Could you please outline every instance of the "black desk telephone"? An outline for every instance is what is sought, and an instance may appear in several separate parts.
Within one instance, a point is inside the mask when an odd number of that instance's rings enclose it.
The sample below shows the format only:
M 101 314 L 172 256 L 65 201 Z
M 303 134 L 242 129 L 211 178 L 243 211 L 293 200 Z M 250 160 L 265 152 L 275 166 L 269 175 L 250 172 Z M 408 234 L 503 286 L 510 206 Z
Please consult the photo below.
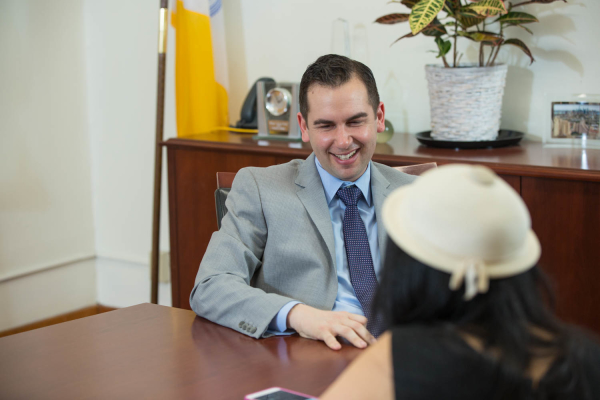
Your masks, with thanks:
M 257 106 L 256 83 L 262 81 L 264 82 L 275 83 L 274 79 L 266 77 L 258 79 L 252 86 L 249 91 L 248 95 L 246 97 L 241 110 L 240 120 L 236 124 L 235 128 L 248 129 L 257 129 L 258 125 L 257 120 Z

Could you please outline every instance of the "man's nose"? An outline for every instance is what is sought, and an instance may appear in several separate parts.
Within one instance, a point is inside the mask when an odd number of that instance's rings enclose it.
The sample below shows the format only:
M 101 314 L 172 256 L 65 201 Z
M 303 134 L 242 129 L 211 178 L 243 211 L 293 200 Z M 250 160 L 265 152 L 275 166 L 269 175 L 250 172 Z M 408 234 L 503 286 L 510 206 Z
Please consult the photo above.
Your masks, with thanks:
M 347 130 L 345 125 L 342 125 L 336 130 L 335 143 L 338 148 L 343 149 L 350 147 L 353 141 L 351 134 Z

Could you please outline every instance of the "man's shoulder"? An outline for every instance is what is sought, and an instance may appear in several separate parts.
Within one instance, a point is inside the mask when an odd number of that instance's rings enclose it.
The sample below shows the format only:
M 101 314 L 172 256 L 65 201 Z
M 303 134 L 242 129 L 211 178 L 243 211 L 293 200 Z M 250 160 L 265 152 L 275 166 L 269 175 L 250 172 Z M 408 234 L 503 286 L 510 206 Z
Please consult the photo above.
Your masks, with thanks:
M 400 186 L 406 184 L 412 183 L 418 176 L 407 174 L 396 169 L 392 167 L 379 163 L 373 161 L 372 164 L 382 176 L 395 186 Z
M 265 167 L 246 167 L 239 170 L 236 176 L 236 180 L 241 181 L 253 180 L 258 186 L 267 185 L 271 187 L 279 185 L 283 183 L 293 184 L 302 165 L 308 161 L 299 159 L 295 159 L 286 163 Z

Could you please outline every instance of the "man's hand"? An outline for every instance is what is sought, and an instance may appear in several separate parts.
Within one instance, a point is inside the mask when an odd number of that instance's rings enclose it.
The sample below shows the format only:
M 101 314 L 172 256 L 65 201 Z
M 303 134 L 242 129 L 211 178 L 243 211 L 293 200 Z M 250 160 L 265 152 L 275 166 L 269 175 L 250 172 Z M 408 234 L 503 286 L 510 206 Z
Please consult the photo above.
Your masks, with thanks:
M 369 344 L 375 343 L 376 339 L 366 330 L 367 318 L 359 315 L 346 312 L 323 311 L 303 304 L 298 304 L 290 310 L 287 321 L 288 327 L 292 328 L 298 332 L 302 337 L 324 341 L 327 346 L 334 350 L 339 350 L 341 346 L 335 336 L 341 336 L 358 348 L 365 348 Z

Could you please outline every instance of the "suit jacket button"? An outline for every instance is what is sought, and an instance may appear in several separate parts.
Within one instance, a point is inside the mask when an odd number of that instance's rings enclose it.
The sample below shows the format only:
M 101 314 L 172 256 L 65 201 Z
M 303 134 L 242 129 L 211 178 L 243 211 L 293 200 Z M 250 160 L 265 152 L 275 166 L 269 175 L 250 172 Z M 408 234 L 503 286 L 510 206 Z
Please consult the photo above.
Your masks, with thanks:
M 239 328 L 243 328 L 241 327 L 246 323 L 243 321 L 241 321 L 238 326 Z
M 257 328 L 256 327 L 252 327 L 252 328 L 249 332 L 253 334 L 257 331 Z

